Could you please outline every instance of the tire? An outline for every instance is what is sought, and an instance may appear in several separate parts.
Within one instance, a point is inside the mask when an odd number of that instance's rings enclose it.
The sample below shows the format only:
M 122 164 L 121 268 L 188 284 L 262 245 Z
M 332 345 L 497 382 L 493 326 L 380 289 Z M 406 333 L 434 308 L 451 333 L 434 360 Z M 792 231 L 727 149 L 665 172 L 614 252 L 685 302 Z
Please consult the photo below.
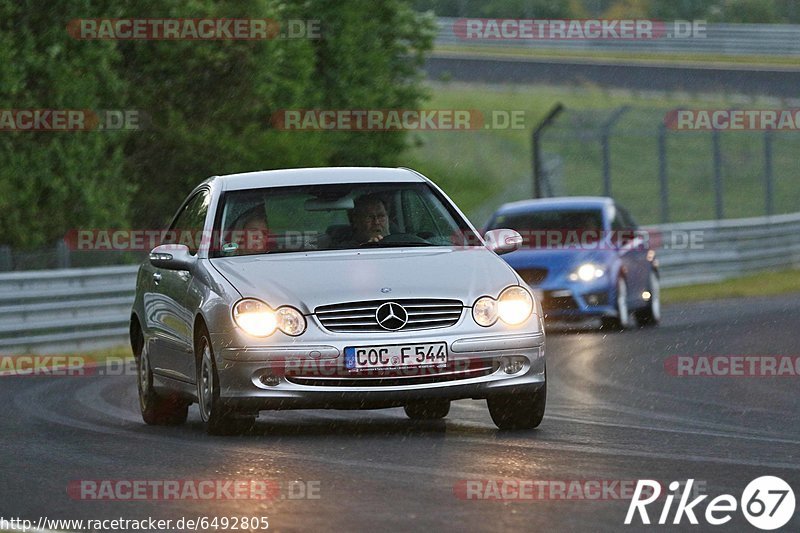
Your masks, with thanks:
M 530 394 L 507 395 L 501 396 L 490 396 L 487 400 L 488 410 L 495 425 L 502 430 L 521 430 L 534 429 L 540 425 L 545 412 L 547 391 L 546 381 L 537 392 Z
M 661 319 L 660 286 L 660 282 L 659 278 L 655 272 L 651 271 L 649 275 L 648 290 L 651 294 L 651 298 L 644 309 L 637 311 L 636 316 L 637 324 L 641 327 L 655 327 L 660 323 Z
M 603 317 L 602 322 L 602 329 L 620 331 L 632 326 L 631 314 L 627 302 L 627 283 L 624 277 L 619 277 L 617 281 L 616 291 L 616 298 L 615 307 L 617 316 L 609 317 Z
M 243 433 L 250 430 L 254 425 L 255 417 L 238 415 L 235 411 L 223 405 L 220 398 L 219 387 L 219 380 L 213 350 L 209 341 L 210 337 L 206 330 L 202 330 L 195 347 L 197 359 L 197 395 L 201 419 L 208 434 L 213 435 L 231 435 Z
M 422 400 L 409 403 L 404 406 L 405 413 L 411 420 L 436 420 L 444 418 L 448 415 L 450 408 L 450 400 L 431 399 L 433 400 Z
M 141 332 L 138 332 L 138 336 L 134 341 L 134 354 L 137 366 L 137 384 L 140 408 L 143 420 L 147 425 L 169 426 L 180 425 L 186 422 L 188 414 L 188 403 L 173 397 L 165 397 L 158 394 L 153 387 L 153 376 L 150 364 L 148 350 L 141 336 Z

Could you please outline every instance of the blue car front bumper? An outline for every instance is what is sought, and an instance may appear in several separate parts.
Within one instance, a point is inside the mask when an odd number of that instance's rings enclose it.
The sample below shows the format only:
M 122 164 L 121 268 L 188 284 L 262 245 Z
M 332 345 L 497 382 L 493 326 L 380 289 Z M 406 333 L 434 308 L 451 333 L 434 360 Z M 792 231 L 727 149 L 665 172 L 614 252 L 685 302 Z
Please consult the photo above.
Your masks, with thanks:
M 606 280 L 599 280 L 591 283 L 565 281 L 546 283 L 531 288 L 540 299 L 546 318 L 564 320 L 597 317 L 616 316 L 617 312 L 615 304 L 616 294 L 616 289 L 614 285 Z

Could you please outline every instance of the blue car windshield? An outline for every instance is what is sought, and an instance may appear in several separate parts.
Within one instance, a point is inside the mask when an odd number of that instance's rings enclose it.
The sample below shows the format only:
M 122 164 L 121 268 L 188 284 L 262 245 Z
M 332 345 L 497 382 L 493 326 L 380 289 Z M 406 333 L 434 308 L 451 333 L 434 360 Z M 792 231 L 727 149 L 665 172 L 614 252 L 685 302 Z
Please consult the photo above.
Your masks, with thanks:
M 598 231 L 603 229 L 602 220 L 602 211 L 598 209 L 585 209 L 581 210 L 553 210 L 531 211 L 522 213 L 504 214 L 498 215 L 493 221 L 490 229 L 503 228 L 513 229 L 519 231 L 569 231 L 573 230 L 584 231 L 588 230 Z
M 425 183 L 356 183 L 264 188 L 226 192 L 222 198 L 215 226 L 216 247 L 212 247 L 211 257 L 348 249 L 463 245 L 469 230 L 468 225 L 447 200 Z

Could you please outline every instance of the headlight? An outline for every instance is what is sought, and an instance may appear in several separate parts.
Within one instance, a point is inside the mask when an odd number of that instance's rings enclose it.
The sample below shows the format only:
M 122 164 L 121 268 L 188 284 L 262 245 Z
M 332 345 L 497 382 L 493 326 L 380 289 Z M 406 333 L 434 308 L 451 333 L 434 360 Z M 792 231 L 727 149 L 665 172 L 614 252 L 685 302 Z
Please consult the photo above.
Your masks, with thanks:
M 521 287 L 510 287 L 503 291 L 497 300 L 490 297 L 483 297 L 477 300 L 473 307 L 473 319 L 481 326 L 488 327 L 492 325 L 499 319 L 509 325 L 518 325 L 526 321 L 530 316 L 533 310 L 533 299 L 529 292 Z
M 286 306 L 288 307 L 282 307 L 277 310 L 277 324 L 279 329 L 284 333 L 291 336 L 297 336 L 303 333 L 306 328 L 306 321 L 302 314 L 296 309 Z
M 492 325 L 497 321 L 498 315 L 498 302 L 492 298 L 488 297 L 482 297 L 476 301 L 473 307 L 473 318 L 480 326 L 488 327 Z
M 584 263 L 568 277 L 572 281 L 578 281 L 589 282 L 602 277 L 605 273 L 604 269 L 592 263 Z
M 533 310 L 533 299 L 529 292 L 521 287 L 510 287 L 502 292 L 498 300 L 498 315 L 502 321 L 510 325 L 519 325 L 526 321 L 530 316 Z
M 287 306 L 274 310 L 265 303 L 255 299 L 245 299 L 240 301 L 234 306 L 233 313 L 234 320 L 239 327 L 248 334 L 257 337 L 266 337 L 272 335 L 277 328 L 289 336 L 296 336 L 301 334 L 305 331 L 306 325 L 305 318 L 298 310 Z

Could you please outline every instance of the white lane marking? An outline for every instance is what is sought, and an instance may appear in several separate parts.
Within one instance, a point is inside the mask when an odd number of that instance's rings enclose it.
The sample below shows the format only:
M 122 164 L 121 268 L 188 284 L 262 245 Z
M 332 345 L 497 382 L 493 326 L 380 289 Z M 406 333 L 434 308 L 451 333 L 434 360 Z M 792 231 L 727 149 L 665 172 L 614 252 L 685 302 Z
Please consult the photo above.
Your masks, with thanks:
M 800 470 L 800 464 L 736 459 L 687 454 L 657 453 L 622 448 L 604 447 L 581 444 L 566 444 L 561 442 L 543 441 L 533 444 L 522 442 L 513 442 L 503 441 L 502 445 L 512 448 L 534 451 L 552 451 L 554 443 L 559 451 L 572 451 L 577 453 L 612 456 L 635 457 L 653 459 L 683 461 L 793 470 Z M 185 446 L 187 442 L 186 438 L 149 433 L 143 433 L 120 427 L 110 427 L 64 417 L 48 409 L 44 411 L 36 408 L 35 400 L 42 400 L 42 390 L 48 388 L 52 383 L 45 383 L 38 387 L 28 389 L 25 393 L 15 396 L 14 401 L 17 408 L 35 417 L 42 418 L 55 424 L 84 429 L 90 431 L 113 435 L 123 434 L 157 442 L 169 441 Z M 488 476 L 484 474 L 472 472 L 433 471 L 429 468 L 390 464 L 359 460 L 332 459 L 329 453 L 317 455 L 308 452 L 300 453 L 285 452 L 271 449 L 266 453 L 272 459 L 282 458 L 303 461 L 313 461 L 328 465 L 338 465 L 359 468 L 366 468 L 419 475 L 435 475 L 439 477 L 461 479 Z M 222 444 L 218 441 L 191 441 L 192 445 L 219 450 L 221 446 L 244 453 L 260 453 L 251 447 L 238 445 L 234 442 Z M 474 444 L 482 447 L 488 444 L 495 446 L 501 443 L 494 437 L 476 437 L 459 435 L 456 440 L 460 443 Z M 460 420 L 455 423 L 462 427 L 471 427 L 486 430 L 492 427 L 488 424 Z M 106 387 L 113 385 L 113 380 L 92 385 L 101 391 Z M 106 401 L 98 394 L 98 403 Z
M 591 420 L 570 416 L 555 414 L 551 414 L 553 410 L 548 406 L 545 416 L 545 420 L 559 420 L 581 424 L 608 427 L 680 434 L 697 435 L 712 437 L 721 437 L 742 440 L 749 440 L 770 443 L 778 443 L 796 445 L 800 445 L 800 440 L 794 440 L 776 437 L 753 435 L 746 435 L 717 431 L 709 431 L 693 428 L 685 428 L 679 429 L 658 427 L 635 424 L 628 424 Z M 470 410 L 478 410 L 482 408 L 480 405 L 462 404 L 457 407 Z M 675 417 L 668 417 L 673 421 L 686 421 L 686 419 Z M 569 408 L 561 408 L 567 410 Z

